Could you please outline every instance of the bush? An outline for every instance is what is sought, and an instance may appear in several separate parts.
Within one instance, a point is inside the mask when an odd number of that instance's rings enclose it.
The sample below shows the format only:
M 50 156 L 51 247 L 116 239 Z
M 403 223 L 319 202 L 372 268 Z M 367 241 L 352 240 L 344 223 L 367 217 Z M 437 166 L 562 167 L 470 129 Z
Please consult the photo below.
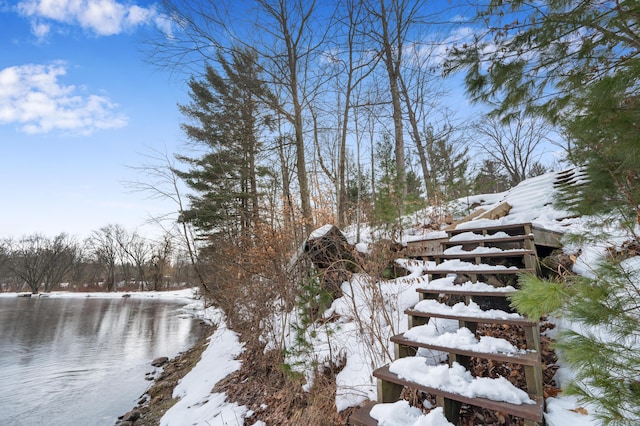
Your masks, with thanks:
M 599 408 L 596 414 L 605 424 L 620 425 L 640 425 L 640 257 L 633 257 L 622 261 L 610 257 L 595 267 L 593 277 L 575 276 L 565 283 L 551 282 L 525 276 L 521 281 L 522 289 L 511 298 L 514 307 L 520 312 L 533 318 L 548 314 L 556 314 L 570 321 L 571 327 L 559 333 L 555 347 L 558 351 L 559 358 L 575 372 L 575 376 L 565 392 L 578 396 L 582 402 L 592 403 Z

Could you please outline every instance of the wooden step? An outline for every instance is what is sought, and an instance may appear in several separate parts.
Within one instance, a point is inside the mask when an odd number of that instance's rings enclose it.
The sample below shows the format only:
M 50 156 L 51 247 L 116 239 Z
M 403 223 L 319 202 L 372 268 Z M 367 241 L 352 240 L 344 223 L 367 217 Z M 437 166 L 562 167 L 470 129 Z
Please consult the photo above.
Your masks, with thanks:
M 452 229 L 447 231 L 450 237 L 462 233 L 467 232 L 471 232 L 480 234 L 485 235 L 489 234 L 493 234 L 501 231 L 506 233 L 512 235 L 518 231 L 523 231 L 519 234 L 529 234 L 531 227 L 531 223 L 516 223 L 512 224 L 503 224 L 494 226 L 484 227 L 465 227 Z
M 372 408 L 376 405 L 376 401 L 368 401 L 364 406 L 360 407 L 357 411 L 350 415 L 348 420 L 348 424 L 354 426 L 377 426 L 378 424 L 377 420 L 370 416 L 370 412 Z
M 497 297 L 507 297 L 516 292 L 517 290 L 512 287 L 508 288 L 504 287 L 493 287 L 497 290 L 473 290 L 454 285 L 450 287 L 431 288 L 427 287 L 423 288 L 417 288 L 416 291 L 421 294 L 428 294 L 435 295 L 444 294 L 466 296 Z M 455 288 L 460 287 L 462 288 Z
M 522 404 L 518 405 L 506 402 L 477 397 L 471 398 L 466 396 L 432 387 L 425 384 L 417 383 L 402 379 L 389 370 L 389 366 L 385 366 L 374 371 L 373 374 L 379 381 L 379 388 L 378 395 L 384 399 L 380 402 L 394 402 L 400 397 L 401 387 L 406 387 L 428 393 L 438 397 L 459 402 L 465 404 L 486 408 L 537 422 L 543 422 L 544 397 L 533 395 L 528 395 L 536 404 Z M 385 386 L 386 382 L 396 386 Z M 445 413 L 448 411 L 445 406 Z
M 495 258 L 518 257 L 530 256 L 535 255 L 534 251 L 524 249 L 526 250 L 505 250 L 498 252 L 484 252 L 486 253 L 469 251 L 464 253 L 460 252 L 454 253 L 435 254 L 431 256 L 435 259 L 449 260 L 452 259 L 472 259 L 476 258 L 489 259 Z
M 471 261 L 477 264 L 487 264 L 493 266 L 500 264 L 507 266 L 517 266 L 529 268 L 533 268 L 537 266 L 537 262 L 536 253 L 532 250 L 525 250 L 519 249 L 517 250 L 511 250 L 496 252 L 488 252 L 484 253 L 471 251 L 463 253 L 445 253 L 436 255 L 432 255 L 432 259 L 438 264 L 451 260 Z
M 419 342 L 407 338 L 402 334 L 391 336 L 391 341 L 400 346 L 411 348 L 424 348 L 458 355 L 498 361 L 529 366 L 539 366 L 541 363 L 540 354 L 535 351 L 527 351 L 524 353 L 495 353 L 479 352 L 452 347 Z M 404 352 L 398 351 L 402 354 Z
M 530 241 L 534 241 L 534 236 L 530 234 L 528 235 L 518 235 L 507 237 L 494 237 L 488 236 L 484 238 L 480 239 L 481 238 L 476 239 L 452 240 L 442 241 L 441 244 L 446 247 L 449 247 L 457 245 L 470 245 L 474 244 L 479 245 L 482 243 L 502 243 L 517 242 L 524 241 L 522 242 Z
M 463 283 L 454 283 L 456 278 L 452 276 L 431 280 L 422 287 L 415 288 L 420 295 L 431 295 L 448 294 L 464 296 L 481 296 L 506 297 L 518 290 L 510 285 L 505 286 L 480 282 L 467 281 Z
M 431 318 L 438 318 L 458 320 L 467 323 L 490 324 L 501 324 L 516 325 L 526 327 L 533 327 L 537 326 L 537 322 L 523 317 L 498 318 L 496 317 L 481 317 L 465 315 L 460 315 L 452 313 L 425 312 L 409 308 L 404 311 L 405 314 L 411 316 L 409 317 L 426 319 Z M 420 321 L 414 321 L 413 324 L 420 323 Z
M 508 269 L 506 268 L 500 269 L 438 269 L 432 268 L 424 271 L 424 273 L 433 276 L 445 276 L 450 274 L 471 275 L 513 275 L 535 273 L 535 270 L 530 268 L 517 268 Z

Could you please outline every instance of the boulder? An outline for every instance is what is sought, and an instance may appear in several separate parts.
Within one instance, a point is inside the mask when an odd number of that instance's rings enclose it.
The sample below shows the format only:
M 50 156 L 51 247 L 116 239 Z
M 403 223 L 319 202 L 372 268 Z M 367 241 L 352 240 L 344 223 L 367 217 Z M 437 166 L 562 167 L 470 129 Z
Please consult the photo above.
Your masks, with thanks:
M 339 228 L 333 225 L 325 225 L 312 233 L 307 239 L 304 244 L 304 251 L 305 255 L 314 265 L 319 271 L 322 278 L 322 284 L 325 290 L 329 292 L 336 298 L 342 296 L 341 287 L 342 283 L 348 280 L 350 272 L 354 270 L 355 262 L 354 247 L 349 244 L 346 238 Z
M 137 410 L 132 410 L 124 415 L 122 419 L 122 422 L 134 422 L 140 418 L 141 413 Z
M 167 363 L 169 359 L 167 358 L 169 357 L 158 357 L 151 362 L 151 365 L 154 367 L 161 367 Z

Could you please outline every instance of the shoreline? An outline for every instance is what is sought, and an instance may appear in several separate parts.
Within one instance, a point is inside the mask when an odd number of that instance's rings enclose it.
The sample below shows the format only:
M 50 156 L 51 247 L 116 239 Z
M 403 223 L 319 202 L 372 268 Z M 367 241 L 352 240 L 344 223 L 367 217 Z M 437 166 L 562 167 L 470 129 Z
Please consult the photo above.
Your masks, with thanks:
M 168 360 L 163 366 L 157 368 L 160 372 L 152 381 L 148 389 L 139 397 L 138 402 L 130 411 L 118 417 L 115 422 L 115 426 L 158 426 L 162 417 L 179 399 L 173 397 L 173 391 L 183 377 L 191 371 L 200 360 L 202 355 L 208 344 L 208 339 L 215 331 L 216 327 L 203 321 L 201 325 L 206 328 L 203 332 L 202 337 L 190 348 L 173 358 Z
M 54 291 L 47 293 L 42 292 L 38 293 L 24 292 L 0 292 L 0 298 L 129 298 L 127 297 L 142 299 L 149 298 L 181 300 L 185 299 L 193 301 L 197 292 L 197 287 L 180 289 L 155 291 L 125 291 L 103 292 L 94 292 Z

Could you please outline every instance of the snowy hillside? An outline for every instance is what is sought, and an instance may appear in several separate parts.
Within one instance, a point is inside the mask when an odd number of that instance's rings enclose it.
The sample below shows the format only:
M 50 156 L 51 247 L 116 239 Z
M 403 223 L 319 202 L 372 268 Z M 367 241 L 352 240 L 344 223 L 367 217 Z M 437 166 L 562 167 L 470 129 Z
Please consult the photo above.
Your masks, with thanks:
M 360 405 L 368 400 L 376 400 L 376 383 L 372 375 L 374 369 L 392 361 L 394 349 L 389 337 L 408 330 L 404 310 L 419 302 L 415 289 L 424 284 L 423 272 L 431 263 L 414 260 L 401 260 L 402 266 L 411 271 L 409 275 L 391 280 L 378 280 L 363 274 L 354 274 L 351 280 L 342 284 L 343 296 L 334 301 L 322 316 L 333 320 L 310 325 L 304 332 L 304 340 L 309 343 L 308 351 L 293 350 L 300 338 L 293 326 L 298 319 L 295 311 L 282 318 L 279 323 L 287 331 L 285 340 L 291 354 L 287 360 L 294 370 L 301 372 L 307 379 L 307 387 L 311 386 L 317 366 L 342 365 L 337 377 L 336 407 L 340 410 Z M 249 416 L 247 409 L 225 401 L 224 394 L 209 395 L 213 383 L 238 367 L 237 362 L 228 355 L 242 352 L 242 345 L 232 331 L 221 327 L 215 334 L 196 371 L 186 377 L 173 396 L 184 399 L 167 413 L 162 424 L 173 425 L 172 419 L 182 419 L 184 424 L 205 425 L 224 425 L 243 424 L 243 418 Z M 472 206 L 488 210 L 506 201 L 511 207 L 509 214 L 497 220 L 482 219 L 458 225 L 458 229 L 512 223 L 530 222 L 539 227 L 565 233 L 581 233 L 585 222 L 553 207 L 553 198 L 556 192 L 560 173 L 550 173 L 525 181 L 505 193 L 470 196 L 456 201 L 458 206 Z M 552 426 L 599 424 L 593 415 L 594 407 L 580 405 L 575 398 L 561 394 L 546 400 L 545 421 Z M 372 413 L 384 425 L 435 425 L 448 424 L 441 410 L 434 410 L 426 416 L 402 402 L 391 404 L 380 404 Z M 447 336 L 457 329 L 457 321 L 440 319 L 422 327 L 420 333 L 427 339 L 452 339 L 453 344 L 483 345 L 489 348 L 496 343 L 487 339 L 478 342 L 473 336 Z M 429 210 L 411 216 L 412 226 L 404 230 L 404 242 L 420 238 L 428 238 L 433 231 L 425 231 L 421 217 L 429 217 Z M 588 260 L 577 258 L 583 269 L 602 250 L 583 247 L 582 253 Z M 346 234 L 350 241 L 370 242 L 374 233 L 367 228 L 357 239 L 353 232 Z M 478 394 L 514 391 L 509 387 L 488 389 L 481 384 L 473 384 Z M 421 350 L 420 354 L 435 365 L 442 360 L 442 354 Z M 571 372 L 561 366 L 555 378 L 563 386 L 571 376 Z M 461 384 L 459 377 L 448 377 L 448 382 Z M 445 380 L 435 369 L 431 374 Z M 517 350 L 500 347 L 488 350 Z M 445 279 L 440 285 L 448 285 Z M 359 248 L 367 249 L 362 243 Z M 560 320 L 559 329 L 564 325 Z

